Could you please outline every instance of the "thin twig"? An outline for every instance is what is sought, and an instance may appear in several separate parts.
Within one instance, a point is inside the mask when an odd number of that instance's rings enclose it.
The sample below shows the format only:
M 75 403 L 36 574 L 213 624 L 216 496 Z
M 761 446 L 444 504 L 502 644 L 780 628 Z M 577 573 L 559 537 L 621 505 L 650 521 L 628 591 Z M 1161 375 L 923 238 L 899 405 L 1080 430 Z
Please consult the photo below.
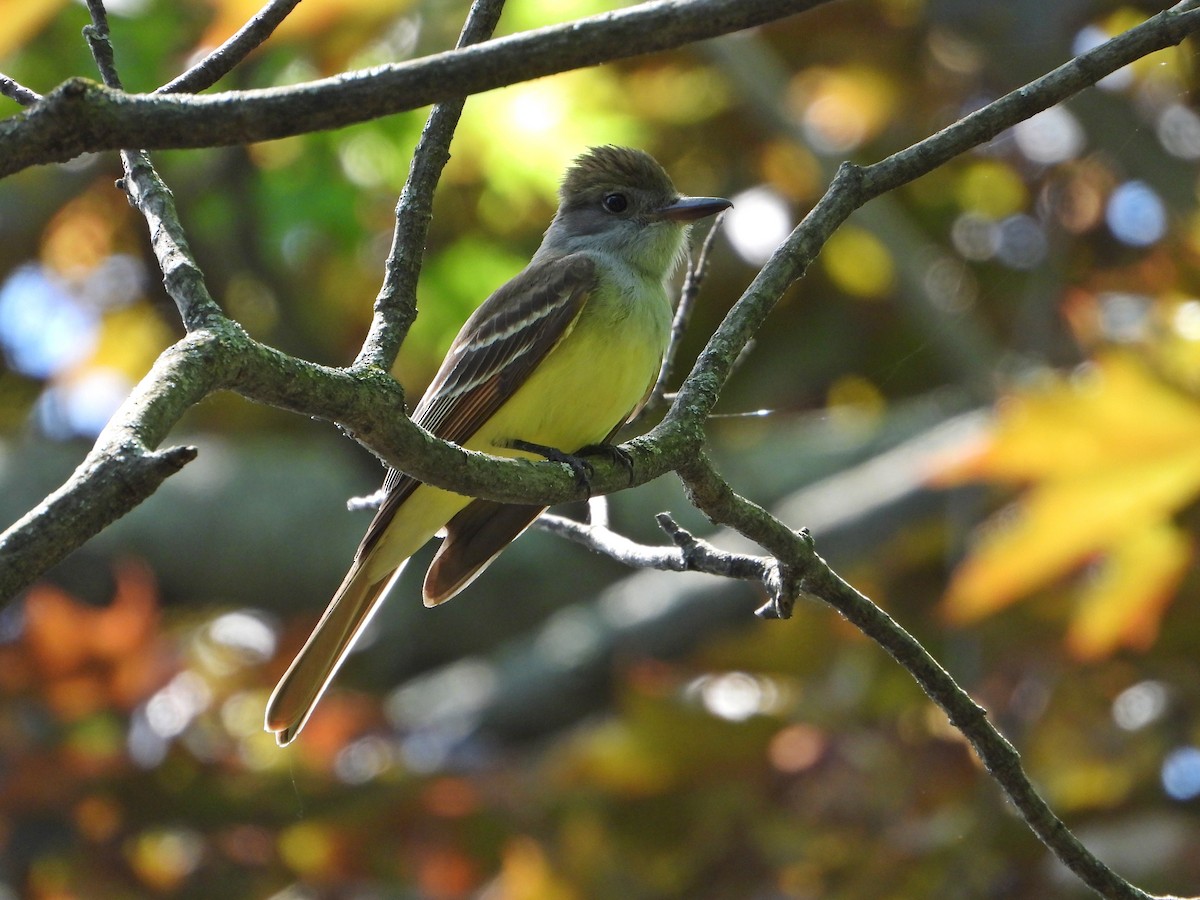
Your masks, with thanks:
M 775 562 L 772 558 L 726 552 L 699 538 L 680 526 L 668 512 L 656 514 L 656 521 L 674 543 L 674 547 L 644 545 L 632 540 L 602 524 L 582 521 L 546 512 L 535 523 L 539 529 L 570 540 L 631 567 L 681 572 L 690 571 L 766 584 Z
M 115 59 L 107 17 L 106 9 L 102 0 L 85 0 L 92 22 L 84 27 L 83 34 L 88 43 L 105 86 L 119 90 L 123 88 L 115 66 Z
M 566 538 L 613 559 L 637 568 L 647 568 L 668 571 L 685 571 L 685 564 L 682 552 L 677 548 L 648 546 L 634 541 L 599 524 L 581 522 L 572 518 L 544 512 L 535 522 L 536 528 L 561 537 Z
M 690 323 L 695 304 L 709 267 L 709 255 L 717 233 L 727 213 L 721 212 L 706 235 L 694 260 L 689 256 L 686 276 L 680 291 L 680 296 L 673 318 L 669 342 L 662 361 L 657 379 L 643 412 L 659 407 L 664 401 L 677 356 Z
M 416 290 L 432 213 L 433 194 L 449 156 L 449 148 L 466 101 L 464 96 L 440 102 L 431 110 L 414 153 L 408 176 L 398 202 L 392 243 L 385 266 L 384 280 L 375 302 L 372 324 L 354 366 L 373 366 L 384 369 L 390 368 L 416 315 Z M 487 40 L 496 28 L 505 0 L 474 0 L 457 42 L 457 49 Z
M 38 102 L 42 99 L 41 95 L 25 87 L 7 75 L 0 74 L 0 94 L 8 97 L 23 106 L 30 106 Z
M 394 379 L 373 371 L 351 372 L 313 365 L 252 341 L 231 322 L 227 327 L 214 317 L 210 329 L 191 332 L 208 340 L 189 345 L 212 353 L 210 364 L 227 370 L 215 387 L 230 389 L 253 401 L 345 424 L 363 445 L 421 480 L 457 492 L 506 502 L 549 503 L 582 498 L 572 478 L 557 466 L 490 457 L 439 442 L 394 412 L 403 402 Z M 728 375 L 730 363 L 762 325 L 785 288 L 801 275 L 833 228 L 864 198 L 850 188 L 861 171 L 851 168 L 840 173 L 820 209 L 810 214 L 767 263 L 734 306 L 698 360 L 666 420 L 647 435 L 624 445 L 635 458 L 635 484 L 643 484 L 681 465 L 703 444 L 703 429 Z M 1186 19 L 1160 14 L 1079 58 L 1080 90 L 1144 53 L 1170 45 L 1200 27 L 1200 18 L 1193 15 Z M 0 537 L 0 571 L 33 571 L 24 564 L 36 550 L 16 525 Z M 628 472 L 619 466 L 599 464 L 593 482 L 594 492 L 613 492 L 630 486 Z M 961 153 L 987 140 L 990 135 L 952 124 L 941 135 L 954 138 Z M 1043 108 L 1057 102 L 1066 88 L 1060 83 L 1046 93 L 1039 78 L 1021 90 Z M 126 404 L 113 419 L 132 429 L 143 428 L 148 413 L 144 406 Z M 72 492 L 83 500 L 104 489 L 98 482 L 83 478 L 72 483 Z M 145 439 L 150 448 L 164 440 L 177 419 L 159 421 Z M 68 531 L 72 546 L 79 547 L 96 532 L 93 526 Z M 1023 112 L 1009 106 L 1005 126 L 1020 122 Z M 18 589 L 21 581 L 0 578 L 0 588 Z M 168 393 L 185 388 L 168 382 L 162 389 Z M 0 139 L 0 170 L 8 162 Z M 170 243 L 155 251 L 163 260 Z M 197 403 L 204 394 L 184 396 Z M 925 172 L 909 169 L 912 178 Z M 37 162 L 52 161 L 49 153 Z M 574 23 L 582 34 L 585 23 Z
M 132 204 L 142 213 L 147 222 L 153 249 L 163 275 L 165 289 L 177 307 L 186 330 L 191 332 L 226 318 L 206 287 L 203 273 L 191 252 L 170 191 L 158 175 L 145 151 L 123 149 L 121 156 L 125 174 L 118 185 L 126 191 Z M 84 27 L 84 33 L 105 83 L 118 88 L 120 83 L 103 0 L 86 0 L 93 23 Z
M 765 510 L 735 493 L 702 453 L 693 464 L 679 470 L 692 502 L 716 523 L 729 525 L 776 556 L 798 590 L 827 602 L 884 649 L 913 676 L 925 693 L 946 713 L 951 723 L 968 739 L 983 763 L 1030 827 L 1064 864 L 1089 886 L 1107 898 L 1127 900 L 1149 900 L 1152 896 L 1125 881 L 1086 849 L 1037 792 L 1022 767 L 1018 752 L 989 721 L 986 714 L 914 637 L 868 599 L 843 580 L 816 554 L 811 539 L 804 533 L 796 533 Z
M 164 289 L 176 306 L 185 329 L 192 332 L 226 320 L 226 316 L 207 288 L 203 272 L 191 251 L 170 190 L 158 174 L 145 151 L 126 150 L 121 153 L 125 176 L 118 184 L 126 190 L 131 202 L 142 214 L 147 223 L 153 250 L 163 275 Z
M 213 85 L 242 61 L 267 39 L 301 0 L 271 0 L 266 5 L 221 45 L 183 73 L 153 92 L 159 94 L 199 92 Z
M 1200 0 L 1187 0 L 1186 9 L 1163 12 L 980 109 L 928 138 L 867 167 L 843 163 L 826 193 L 780 245 L 727 315 L 702 351 L 663 421 L 635 444 L 652 446 L 679 428 L 686 428 L 699 444 L 702 437 L 698 426 L 709 417 L 740 353 L 761 328 L 785 290 L 804 273 L 829 238 L 854 211 L 876 197 L 930 173 L 954 157 L 982 145 L 1007 128 L 1070 97 L 1122 67 L 1157 50 L 1176 45 L 1200 27 Z

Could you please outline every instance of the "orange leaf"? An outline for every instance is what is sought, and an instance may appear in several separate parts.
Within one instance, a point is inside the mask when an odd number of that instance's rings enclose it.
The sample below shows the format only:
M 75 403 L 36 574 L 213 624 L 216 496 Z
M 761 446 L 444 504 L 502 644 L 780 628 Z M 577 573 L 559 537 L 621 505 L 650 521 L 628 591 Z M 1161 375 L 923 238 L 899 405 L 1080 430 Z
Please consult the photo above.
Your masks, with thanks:
M 117 565 L 115 595 L 108 607 L 95 607 L 78 600 L 54 585 L 37 584 L 26 594 L 23 645 L 40 677 L 47 700 L 65 717 L 73 719 L 106 706 L 132 707 L 166 679 L 170 671 L 165 646 L 159 638 L 158 598 L 153 576 L 143 563 L 127 560 Z
M 78 670 L 89 657 L 90 633 L 95 610 L 81 603 L 55 585 L 42 583 L 35 585 L 27 593 L 24 605 L 25 627 L 24 639 L 41 672 L 48 677 L 64 676 Z
M 97 657 L 112 660 L 121 660 L 146 643 L 154 635 L 158 622 L 156 585 L 152 573 L 145 564 L 129 559 L 116 564 L 116 590 L 110 606 L 95 611 L 96 615 L 92 637 L 93 652 Z

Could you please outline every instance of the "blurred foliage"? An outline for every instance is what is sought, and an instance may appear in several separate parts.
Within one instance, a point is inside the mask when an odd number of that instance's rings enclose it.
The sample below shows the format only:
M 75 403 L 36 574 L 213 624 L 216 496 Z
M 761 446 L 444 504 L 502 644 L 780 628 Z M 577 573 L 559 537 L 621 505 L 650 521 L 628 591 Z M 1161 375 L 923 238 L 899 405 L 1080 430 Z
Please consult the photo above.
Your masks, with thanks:
M 461 601 L 427 612 L 405 581 L 295 747 L 280 751 L 260 728 L 265 697 L 340 577 L 364 520 L 343 515 L 335 498 L 372 489 L 381 475 L 370 457 L 315 424 L 217 396 L 189 415 L 179 438 L 200 445 L 201 458 L 0 615 L 0 895 L 51 900 L 130 897 L 915 898 L 1085 896 L 1005 805 L 960 738 L 902 670 L 828 611 L 805 605 L 790 623 L 757 623 L 744 587 L 623 570 L 537 533 L 522 539 Z M 714 453 L 736 487 L 767 504 L 837 476 L 833 512 L 801 493 L 820 549 L 932 649 L 1012 738 L 1056 809 L 1106 860 L 1149 891 L 1200 891 L 1200 675 L 1196 564 L 1200 366 L 1200 118 L 1194 108 L 1194 48 L 1152 56 L 856 214 L 782 303 L 730 384 L 711 430 Z M 415 323 L 396 373 L 416 396 L 469 311 L 528 258 L 550 216 L 562 167 L 590 143 L 636 143 L 660 157 L 684 192 L 735 197 L 680 365 L 685 367 L 752 273 L 823 190 L 839 160 L 877 161 L 1142 18 L 1155 4 L 850 0 L 726 41 L 539 80 L 470 99 L 437 197 Z M 140 219 L 114 187 L 114 154 L 26 171 L 0 184 L 0 504 L 13 520 L 64 477 L 109 415 L 181 328 L 161 289 Z M 368 324 L 396 205 L 423 111 L 328 133 L 239 148 L 156 154 L 215 296 L 256 337 L 325 364 L 351 360 Z M 305 0 L 273 39 L 217 88 L 266 87 L 445 49 L 455 39 L 466 4 L 418 0 Z M 112 0 L 116 60 L 130 89 L 150 91 L 238 27 L 258 4 L 244 0 Z M 0 0 L 0 70 L 39 92 L 92 69 L 80 33 L 85 11 L 60 0 Z M 930 484 L 903 490 L 867 458 L 998 397 L 989 423 L 923 464 Z M 655 542 L 650 513 L 669 506 L 690 527 L 703 528 L 674 485 L 659 483 L 613 500 L 618 527 Z M 511 0 L 501 34 L 616 8 L 609 0 Z
M 1079 372 L 1069 384 L 1059 379 L 1044 387 L 1028 389 L 1002 403 L 999 419 L 985 447 L 959 463 L 960 470 L 943 472 L 945 480 L 968 475 L 1031 485 L 1014 514 L 1001 514 L 957 572 L 945 600 L 950 614 L 960 621 L 970 622 L 1077 570 L 1084 561 L 1099 557 L 1104 561 L 1087 575 L 1067 644 L 1083 658 L 1107 655 L 1122 644 L 1143 648 L 1155 641 L 1164 607 L 1191 562 L 1191 541 L 1172 519 L 1200 493 L 1200 405 L 1163 382 L 1132 357 L 1114 354 L 1099 356 L 1092 371 Z

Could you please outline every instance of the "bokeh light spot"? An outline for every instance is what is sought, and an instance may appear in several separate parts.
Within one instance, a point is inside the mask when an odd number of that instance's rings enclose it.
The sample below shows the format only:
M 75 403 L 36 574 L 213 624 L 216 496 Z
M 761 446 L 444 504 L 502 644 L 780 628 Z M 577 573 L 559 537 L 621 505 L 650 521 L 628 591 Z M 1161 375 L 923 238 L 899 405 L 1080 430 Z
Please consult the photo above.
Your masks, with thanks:
M 1200 748 L 1189 746 L 1172 751 L 1164 761 L 1161 771 L 1161 779 L 1165 792 L 1173 799 L 1183 801 L 1190 800 L 1200 797 Z
M 0 288 L 0 344 L 11 367 L 24 374 L 37 378 L 47 378 L 85 357 L 91 351 L 97 337 L 99 323 L 96 314 L 81 307 L 68 292 L 36 265 L 26 265 L 17 269 Z
M 131 866 L 142 881 L 157 892 L 172 892 L 198 867 L 203 857 L 205 843 L 199 834 L 189 829 L 176 828 L 149 831 L 142 834 L 132 841 L 128 849 L 128 855 Z
M 1158 194 L 1147 183 L 1133 179 L 1118 186 L 1110 196 L 1106 211 L 1106 221 L 1110 230 L 1119 241 L 1129 245 L 1142 247 L 1151 245 L 1160 239 L 1166 231 L 1166 210 Z
M 1160 113 L 1156 126 L 1156 133 L 1164 148 L 1173 155 L 1184 160 L 1193 160 L 1200 159 L 1200 115 L 1181 103 L 1174 103 L 1169 105 Z
M 1085 137 L 1083 128 L 1074 115 L 1060 105 L 1045 110 L 1014 126 L 1014 138 L 1019 149 L 1031 161 L 1047 165 L 1063 162 L 1076 157 L 1084 147 Z
M 725 233 L 734 249 L 746 262 L 756 265 L 765 263 L 778 245 L 787 237 L 792 227 L 791 214 L 786 200 L 768 186 L 757 186 L 732 197 L 734 206 L 725 214 L 724 225 Z
M 745 672 L 734 671 L 700 677 L 688 686 L 687 692 L 698 699 L 701 706 L 714 716 L 728 721 L 739 722 L 747 720 L 754 716 L 771 712 L 778 706 L 779 694 L 778 688 L 769 679 L 761 679 Z
M 985 159 L 971 164 L 961 177 L 956 188 L 957 199 L 963 210 L 994 220 L 1002 219 L 1025 208 L 1028 201 L 1028 194 L 1024 181 L 1010 166 L 997 160 Z
M 382 737 L 375 735 L 371 735 L 352 742 L 339 751 L 334 761 L 334 773 L 343 782 L 349 784 L 361 784 L 371 781 L 386 771 L 393 765 L 394 755 L 391 744 Z
M 1155 302 L 1147 295 L 1117 291 L 1107 291 L 1097 296 L 1100 332 L 1108 340 L 1116 342 L 1129 343 L 1141 342 L 1147 338 Z
M 767 752 L 769 760 L 775 769 L 784 773 L 793 774 L 809 769 L 819 761 L 827 745 L 827 741 L 822 731 L 814 726 L 804 723 L 797 723 L 786 727 L 777 733 L 770 741 Z
M 1191 341 L 1200 341 L 1200 300 L 1193 299 L 1181 303 L 1175 311 L 1171 321 L 1176 332 L 1181 338 Z
M 996 255 L 997 259 L 1012 268 L 1025 270 L 1034 268 L 1042 262 L 1047 252 L 1047 244 L 1044 229 L 1033 217 L 1022 214 L 1007 217 L 999 225 L 999 244 Z
M 804 97 L 801 121 L 807 142 L 816 152 L 828 155 L 845 153 L 853 150 L 877 133 L 886 123 L 894 112 L 895 91 L 889 80 L 880 73 L 866 68 L 848 68 L 840 70 L 817 70 L 804 73 L 796 78 L 795 92 Z
M 851 226 L 844 226 L 832 235 L 822 252 L 820 258 L 832 282 L 849 295 L 866 298 L 875 298 L 886 294 L 891 288 L 894 278 L 894 267 L 890 253 L 884 244 L 871 232 Z
M 979 290 L 978 282 L 970 269 L 960 261 L 949 256 L 936 258 L 925 270 L 923 283 L 931 301 L 936 307 L 950 313 L 958 313 L 973 307 L 977 301 Z
M 957 218 L 951 227 L 951 239 L 956 249 L 964 258 L 974 261 L 983 261 L 993 258 L 998 250 L 1000 242 L 999 230 L 994 220 L 972 213 L 964 213 Z
M 39 425 L 48 436 L 57 439 L 69 439 L 77 436 L 94 437 L 101 431 L 126 398 L 132 386 L 130 380 L 120 373 L 107 368 L 98 368 L 87 371 L 78 377 L 49 387 L 39 399 L 35 412 Z
M 1151 680 L 1146 680 L 1131 686 L 1120 693 L 1115 699 L 1112 706 L 1113 721 L 1124 730 L 1133 731 L 1143 728 L 1162 717 L 1167 707 L 1168 694 L 1162 682 Z
M 276 641 L 275 632 L 262 615 L 252 610 L 238 610 L 220 615 L 208 625 L 208 635 L 213 642 L 235 651 L 245 657 L 248 663 L 262 662 L 271 658 L 275 651 Z

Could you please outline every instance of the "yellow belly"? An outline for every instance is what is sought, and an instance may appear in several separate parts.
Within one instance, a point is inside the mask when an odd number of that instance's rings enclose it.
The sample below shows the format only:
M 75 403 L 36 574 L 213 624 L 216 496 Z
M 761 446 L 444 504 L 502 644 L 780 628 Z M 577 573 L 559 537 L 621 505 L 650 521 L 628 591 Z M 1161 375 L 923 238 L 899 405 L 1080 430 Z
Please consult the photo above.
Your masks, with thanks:
M 571 452 L 603 440 L 641 403 L 656 378 L 664 347 L 656 333 L 647 334 L 631 324 L 622 334 L 607 328 L 576 327 L 548 356 L 507 403 L 464 445 L 469 448 L 507 456 L 531 456 L 505 447 L 510 440 L 521 440 Z
M 515 439 L 571 452 L 603 440 L 639 406 L 656 379 L 670 328 L 671 311 L 664 295 L 653 297 L 653 302 L 604 304 L 584 309 L 575 328 L 553 349 L 512 397 L 463 445 L 467 448 L 506 457 L 541 458 L 534 454 L 509 448 L 506 444 Z M 431 539 L 472 498 L 429 486 L 421 486 L 406 500 L 373 551 L 368 567 L 381 578 Z

